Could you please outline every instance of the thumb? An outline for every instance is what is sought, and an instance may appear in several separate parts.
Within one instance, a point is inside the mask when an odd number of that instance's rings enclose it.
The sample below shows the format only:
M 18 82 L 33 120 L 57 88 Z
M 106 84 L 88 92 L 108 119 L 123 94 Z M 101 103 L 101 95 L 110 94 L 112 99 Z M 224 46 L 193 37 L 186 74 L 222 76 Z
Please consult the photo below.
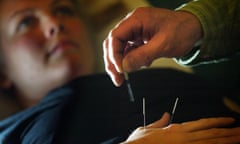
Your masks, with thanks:
M 168 125 L 170 120 L 170 114 L 167 112 L 165 112 L 161 118 L 161 119 L 158 120 L 153 123 L 148 125 L 147 128 L 160 128 L 164 127 Z
M 122 66 L 124 71 L 129 72 L 140 69 L 141 67 L 145 67 L 150 65 L 153 61 L 155 58 L 155 52 L 153 52 L 149 47 L 148 49 L 148 44 L 145 44 L 133 49 L 132 49 L 126 53 L 123 59 Z

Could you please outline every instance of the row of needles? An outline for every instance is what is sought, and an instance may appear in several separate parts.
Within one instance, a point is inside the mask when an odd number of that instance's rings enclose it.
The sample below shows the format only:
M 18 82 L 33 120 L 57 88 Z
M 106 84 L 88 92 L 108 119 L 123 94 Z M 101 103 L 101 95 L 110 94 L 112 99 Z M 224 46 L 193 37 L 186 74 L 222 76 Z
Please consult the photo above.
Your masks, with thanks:
M 124 79 L 125 79 L 128 91 L 129 97 L 131 102 L 134 102 L 135 100 L 132 89 L 129 79 L 128 73 L 126 72 L 124 72 L 123 75 L 124 75 Z M 143 97 L 142 102 L 143 118 L 143 126 L 145 130 L 146 127 L 146 106 L 145 97 Z M 179 99 L 178 96 L 175 100 L 174 105 L 172 110 L 170 119 L 169 124 L 171 124 L 173 120 L 173 119 L 176 109 Z
M 143 116 L 143 127 L 145 130 L 146 126 L 146 105 L 145 98 L 144 96 L 142 102 Z M 175 100 L 174 105 L 172 110 L 170 119 L 169 124 L 171 124 L 173 120 L 173 119 L 176 109 L 179 99 L 178 96 Z

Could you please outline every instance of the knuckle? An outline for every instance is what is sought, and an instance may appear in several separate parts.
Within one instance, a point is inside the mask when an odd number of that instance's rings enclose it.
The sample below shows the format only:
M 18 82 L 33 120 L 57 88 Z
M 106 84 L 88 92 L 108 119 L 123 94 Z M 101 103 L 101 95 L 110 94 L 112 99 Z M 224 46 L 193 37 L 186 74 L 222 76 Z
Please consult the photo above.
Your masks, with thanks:
M 135 13 L 142 13 L 143 12 L 148 8 L 144 7 L 139 7 L 135 9 L 134 12 Z
M 175 131 L 179 131 L 177 130 L 181 129 L 181 125 L 179 124 L 171 124 L 168 128 L 167 130 L 171 132 Z
M 139 127 L 134 131 L 140 131 L 145 130 L 145 128 L 141 126 Z

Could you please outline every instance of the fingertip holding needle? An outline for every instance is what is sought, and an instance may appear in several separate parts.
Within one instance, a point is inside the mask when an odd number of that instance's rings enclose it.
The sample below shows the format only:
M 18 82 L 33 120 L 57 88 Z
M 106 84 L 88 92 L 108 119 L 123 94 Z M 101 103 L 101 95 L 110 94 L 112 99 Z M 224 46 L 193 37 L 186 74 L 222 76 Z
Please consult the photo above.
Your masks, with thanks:
M 138 39 L 134 41 L 127 41 L 127 43 L 123 53 L 124 53 L 124 56 L 130 51 L 133 49 L 134 49 L 144 44 L 144 41 L 142 39 Z M 128 73 L 127 72 L 123 72 L 124 78 L 125 79 L 128 90 L 129 95 L 131 103 L 132 102 L 136 101 L 135 100 L 132 90 L 131 85 L 129 79 Z
M 125 79 L 128 90 L 129 95 L 131 103 L 132 102 L 136 101 L 135 100 L 134 97 L 130 83 L 128 74 L 129 73 L 125 72 L 122 74 L 124 75 L 124 79 Z

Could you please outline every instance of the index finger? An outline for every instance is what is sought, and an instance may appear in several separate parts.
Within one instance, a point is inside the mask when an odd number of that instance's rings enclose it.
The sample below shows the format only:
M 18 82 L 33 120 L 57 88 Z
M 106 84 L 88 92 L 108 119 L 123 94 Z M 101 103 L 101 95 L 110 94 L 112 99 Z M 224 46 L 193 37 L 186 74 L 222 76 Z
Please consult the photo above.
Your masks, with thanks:
M 108 40 L 105 40 L 103 43 L 103 56 L 105 65 L 105 69 L 107 73 L 108 73 L 112 80 L 115 86 L 120 86 L 123 82 L 123 78 L 122 74 L 118 73 L 114 66 L 111 62 L 109 58 L 108 49 Z
M 133 17 L 129 16 L 127 18 L 123 20 L 111 31 L 110 32 L 107 39 L 108 39 L 109 44 L 108 45 L 109 54 L 109 58 L 116 68 L 118 72 L 122 72 L 124 71 L 122 67 L 122 62 L 124 55 L 125 50 L 128 42 L 131 41 L 138 41 L 142 36 L 141 28 L 142 29 L 141 25 L 137 19 Z
M 182 123 L 183 127 L 182 128 L 183 131 L 187 131 L 188 132 L 202 130 L 212 128 L 222 127 L 232 124 L 234 121 L 234 119 L 229 117 L 220 117 L 218 118 L 206 118 L 195 121 L 188 122 Z

